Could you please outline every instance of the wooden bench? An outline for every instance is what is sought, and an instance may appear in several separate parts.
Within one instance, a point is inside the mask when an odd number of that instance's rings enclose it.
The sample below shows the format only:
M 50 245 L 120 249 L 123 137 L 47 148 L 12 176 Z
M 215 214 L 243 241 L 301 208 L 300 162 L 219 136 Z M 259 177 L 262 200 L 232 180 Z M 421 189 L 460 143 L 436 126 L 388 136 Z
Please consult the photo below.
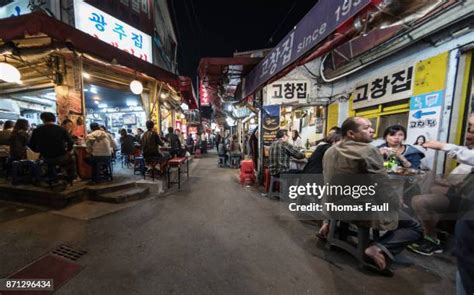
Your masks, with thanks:
M 189 178 L 189 160 L 185 157 L 175 157 L 177 158 L 170 159 L 168 162 L 168 167 L 167 171 L 168 179 L 168 188 L 170 188 L 172 184 L 176 183 L 178 184 L 178 188 L 180 188 L 180 184 L 181 178 L 180 176 L 182 172 L 187 174 L 187 178 Z M 172 167 L 176 167 L 178 170 L 178 180 L 173 182 L 171 182 L 170 172 Z M 186 171 L 181 171 L 181 166 L 183 165 L 186 164 Z

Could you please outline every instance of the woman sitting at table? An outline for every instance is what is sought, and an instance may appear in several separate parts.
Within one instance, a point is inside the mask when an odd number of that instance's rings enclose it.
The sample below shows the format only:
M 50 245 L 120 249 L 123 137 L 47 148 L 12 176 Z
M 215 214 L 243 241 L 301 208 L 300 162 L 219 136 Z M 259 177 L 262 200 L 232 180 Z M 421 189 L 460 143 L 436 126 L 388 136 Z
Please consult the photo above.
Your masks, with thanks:
M 10 155 L 11 161 L 15 161 L 20 160 L 27 159 L 27 146 L 29 139 L 28 131 L 29 127 L 29 122 L 24 119 L 18 119 L 15 124 L 10 138 Z
M 387 128 L 384 132 L 383 137 L 386 142 L 378 147 L 385 160 L 394 155 L 396 161 L 398 165 L 402 167 L 407 168 L 419 169 L 421 161 L 425 156 L 423 152 L 417 148 L 411 145 L 402 143 L 406 138 L 407 131 L 403 126 L 399 125 L 394 125 Z

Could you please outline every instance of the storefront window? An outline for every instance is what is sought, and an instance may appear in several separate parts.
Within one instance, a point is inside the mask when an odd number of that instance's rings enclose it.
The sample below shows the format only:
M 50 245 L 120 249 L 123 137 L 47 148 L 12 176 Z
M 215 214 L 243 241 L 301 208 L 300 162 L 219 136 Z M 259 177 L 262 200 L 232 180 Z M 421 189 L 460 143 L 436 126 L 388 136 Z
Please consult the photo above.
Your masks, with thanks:
M 378 130 L 378 137 L 382 137 L 384 132 L 387 127 L 394 125 L 400 125 L 406 127 L 407 127 L 408 123 L 408 117 L 409 113 L 401 113 L 397 114 L 394 114 L 385 116 L 381 116 L 380 120 L 380 124 Z
M 354 115 L 364 117 L 370 120 L 375 133 L 374 138 L 381 138 L 386 128 L 392 125 L 396 125 L 396 124 L 404 126 L 406 128 L 408 127 L 409 111 L 409 101 L 408 99 L 399 101 L 394 102 L 362 109 L 357 109 Z

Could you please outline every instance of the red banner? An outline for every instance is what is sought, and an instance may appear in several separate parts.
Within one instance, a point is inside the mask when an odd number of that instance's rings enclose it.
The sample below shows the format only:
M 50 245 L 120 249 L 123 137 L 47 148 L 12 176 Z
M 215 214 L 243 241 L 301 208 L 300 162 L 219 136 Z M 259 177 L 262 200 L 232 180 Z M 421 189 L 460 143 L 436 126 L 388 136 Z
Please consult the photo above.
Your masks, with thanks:
M 210 106 L 210 96 L 208 90 L 202 82 L 200 82 L 200 106 Z
M 175 129 L 181 130 L 182 125 L 180 120 L 176 120 L 175 122 L 176 128 Z
M 197 127 L 191 126 L 189 127 L 188 128 L 188 133 L 191 134 L 197 134 Z

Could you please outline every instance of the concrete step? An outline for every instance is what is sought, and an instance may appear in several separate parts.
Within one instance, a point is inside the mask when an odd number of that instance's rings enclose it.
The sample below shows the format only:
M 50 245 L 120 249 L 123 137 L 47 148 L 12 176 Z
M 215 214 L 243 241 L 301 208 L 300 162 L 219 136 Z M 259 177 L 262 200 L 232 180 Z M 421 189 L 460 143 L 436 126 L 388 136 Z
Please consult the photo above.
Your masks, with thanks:
M 88 189 L 90 197 L 93 198 L 99 195 L 128 189 L 132 189 L 136 187 L 135 181 L 124 181 L 126 182 L 112 183 L 106 183 L 97 185 L 89 186 Z
M 100 193 L 90 198 L 95 201 L 114 203 L 121 203 L 133 201 L 145 198 L 149 193 L 149 188 L 138 188 L 129 188 L 121 190 L 113 191 L 114 192 Z

